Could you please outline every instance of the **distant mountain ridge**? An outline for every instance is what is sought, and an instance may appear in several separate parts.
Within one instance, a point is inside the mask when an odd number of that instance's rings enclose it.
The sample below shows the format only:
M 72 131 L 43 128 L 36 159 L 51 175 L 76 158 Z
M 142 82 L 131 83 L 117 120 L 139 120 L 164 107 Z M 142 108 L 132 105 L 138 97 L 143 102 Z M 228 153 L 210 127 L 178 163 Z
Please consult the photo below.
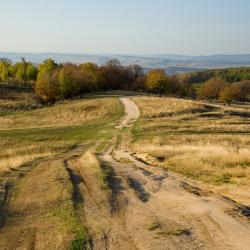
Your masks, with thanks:
M 223 68 L 230 67 L 235 67 L 250 66 L 250 54 L 223 55 L 223 54 L 204 56 L 203 55 L 197 56 L 170 54 L 132 55 L 110 54 L 81 54 L 47 53 L 20 53 L 0 52 L 0 58 L 7 58 L 15 62 L 19 61 L 21 57 L 25 57 L 29 61 L 38 64 L 47 58 L 52 58 L 59 63 L 71 62 L 74 63 L 83 63 L 89 61 L 100 65 L 105 64 L 109 59 L 114 58 L 120 60 L 123 65 L 137 64 L 146 69 L 158 68 L 162 68 L 173 73 L 183 72 L 194 71 L 205 69 Z

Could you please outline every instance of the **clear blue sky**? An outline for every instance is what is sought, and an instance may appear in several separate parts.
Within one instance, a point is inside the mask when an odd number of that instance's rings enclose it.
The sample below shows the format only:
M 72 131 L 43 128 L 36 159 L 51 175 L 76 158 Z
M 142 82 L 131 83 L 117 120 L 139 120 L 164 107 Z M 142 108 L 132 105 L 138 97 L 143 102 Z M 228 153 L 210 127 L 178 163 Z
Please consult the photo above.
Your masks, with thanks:
M 162 53 L 193 54 L 211 54 L 224 53 L 228 54 L 243 53 L 250 53 L 250 0 L 0 0 L 0 51 L 23 52 L 107 53 L 153 54 Z

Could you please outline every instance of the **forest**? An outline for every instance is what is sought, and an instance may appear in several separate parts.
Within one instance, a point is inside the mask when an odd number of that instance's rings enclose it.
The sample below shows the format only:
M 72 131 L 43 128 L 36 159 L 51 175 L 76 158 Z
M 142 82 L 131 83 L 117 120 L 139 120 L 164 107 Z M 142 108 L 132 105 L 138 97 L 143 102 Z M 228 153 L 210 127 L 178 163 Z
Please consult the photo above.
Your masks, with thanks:
M 146 72 L 143 68 L 138 65 L 123 66 L 118 60 L 113 59 L 101 66 L 90 62 L 79 64 L 68 63 L 60 64 L 56 63 L 53 59 L 49 58 L 39 65 L 35 65 L 22 58 L 20 62 L 14 63 L 4 58 L 0 60 L 0 82 L 31 85 L 40 101 L 48 104 L 52 104 L 59 100 L 80 96 L 87 93 L 111 90 L 122 90 L 147 92 L 162 95 L 197 99 L 219 100 L 230 105 L 233 102 L 244 102 L 249 101 L 250 89 L 250 67 L 229 68 L 225 69 L 205 70 L 198 72 L 173 75 L 168 75 L 164 69 L 151 69 Z

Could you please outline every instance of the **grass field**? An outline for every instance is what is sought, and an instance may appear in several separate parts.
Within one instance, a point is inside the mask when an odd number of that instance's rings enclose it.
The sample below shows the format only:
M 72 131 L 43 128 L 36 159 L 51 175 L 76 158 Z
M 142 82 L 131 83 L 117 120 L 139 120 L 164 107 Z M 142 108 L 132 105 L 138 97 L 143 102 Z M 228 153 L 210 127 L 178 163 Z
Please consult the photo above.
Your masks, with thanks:
M 241 186 L 245 188 L 250 188 L 250 117 L 249 106 L 245 105 L 240 105 L 228 107 L 172 98 L 142 97 L 135 97 L 134 99 L 142 111 L 142 115 L 133 130 L 133 141 L 132 150 L 137 153 L 145 154 L 151 162 L 173 171 L 202 182 L 218 186 L 229 185 Z
M 1 226 L 6 218 L 4 210 L 7 202 L 8 206 L 8 213 L 16 216 L 8 216 L 8 222 L 4 228 L 0 242 L 0 246 L 15 249 L 20 242 L 32 241 L 32 237 L 37 237 L 43 249 L 81 249 L 83 245 L 87 246 L 88 234 L 84 226 L 84 210 L 80 203 L 76 208 L 75 191 L 75 181 L 67 162 L 77 153 L 83 154 L 87 151 L 99 152 L 107 148 L 109 141 L 115 134 L 113 129 L 123 114 L 123 108 L 117 98 L 108 97 L 96 98 L 89 97 L 85 99 L 63 102 L 50 107 L 45 107 L 28 111 L 12 109 L 2 113 L 0 117 L 0 139 L 1 143 L 0 162 L 0 208 L 1 212 L 0 221 Z M 39 228 L 39 232 L 30 232 L 32 227 Z M 8 240 L 14 236 L 17 240 L 12 242 Z M 19 228 L 20 233 L 16 232 L 15 228 Z
M 2 148 L 0 155 L 0 172 L 5 171 L 11 168 L 17 168 L 21 165 L 31 160 L 41 157 L 49 156 L 66 151 L 77 145 L 86 143 L 97 146 L 97 149 L 102 147 L 108 140 L 111 135 L 110 130 L 112 127 L 112 122 L 116 121 L 122 115 L 122 109 L 118 101 L 112 98 L 104 98 L 100 99 L 79 101 L 75 101 L 68 103 L 63 103 L 50 108 L 42 108 L 34 111 L 24 112 L 16 114 L 11 114 L 0 117 L 0 137 Z
M 124 129 L 115 129 L 124 115 L 124 109 L 115 94 L 111 96 L 89 96 L 82 99 L 61 102 L 49 107 L 41 107 L 26 111 L 13 109 L 0 115 L 0 139 L 1 143 L 0 164 L 0 249 L 33 249 L 38 246 L 42 249 L 91 249 L 91 244 L 103 244 L 106 230 L 111 231 L 118 237 L 126 232 L 126 228 L 120 227 L 124 222 L 123 212 L 128 208 L 139 211 L 127 216 L 133 224 L 132 229 L 135 235 L 144 228 L 146 232 L 165 238 L 186 237 L 191 231 L 176 223 L 166 226 L 156 218 L 151 218 L 151 209 L 155 209 L 154 205 L 146 209 L 150 216 L 138 226 L 143 215 L 139 216 L 142 206 L 159 203 L 161 209 L 152 210 L 160 216 L 170 216 L 165 213 L 167 205 L 172 206 L 181 211 L 181 219 L 183 210 L 174 199 L 161 204 L 158 199 L 164 200 L 168 194 L 168 199 L 175 196 L 177 191 L 177 201 L 181 196 L 184 202 L 198 198 L 189 192 L 184 192 L 181 186 L 176 186 L 176 178 L 170 178 L 160 167 L 169 170 L 179 176 L 179 185 L 186 181 L 195 187 L 206 186 L 240 202 L 249 204 L 250 167 L 250 115 L 247 106 L 233 106 L 229 107 L 178 99 L 138 96 L 131 97 L 140 107 L 141 117 L 131 127 L 129 121 Z M 153 166 L 140 165 L 131 154 L 132 153 Z M 134 109 L 127 101 L 126 112 L 133 116 Z M 160 189 L 163 179 L 165 184 L 172 182 L 169 187 L 174 189 Z M 161 237 L 158 243 L 164 244 Z M 119 212 L 123 206 L 127 208 Z M 155 201 L 147 202 L 156 197 Z M 129 185 L 124 189 L 124 183 Z M 129 203 L 128 199 L 134 201 Z

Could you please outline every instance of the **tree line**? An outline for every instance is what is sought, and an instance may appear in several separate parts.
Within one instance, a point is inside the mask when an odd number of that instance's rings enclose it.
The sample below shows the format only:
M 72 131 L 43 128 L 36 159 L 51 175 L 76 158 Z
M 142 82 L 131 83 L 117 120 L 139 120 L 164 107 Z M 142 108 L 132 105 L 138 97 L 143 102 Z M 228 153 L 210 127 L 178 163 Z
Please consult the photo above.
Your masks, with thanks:
M 30 83 L 35 82 L 37 77 L 38 71 L 37 67 L 32 63 L 25 60 L 25 58 L 22 58 L 20 62 L 13 64 L 10 60 L 3 58 L 4 59 L 0 59 L 0 82 L 22 83 Z
M 29 83 L 33 85 L 36 93 L 42 102 L 49 103 L 53 103 L 59 100 L 81 95 L 87 93 L 109 90 L 122 90 L 141 91 L 153 93 L 161 95 L 168 95 L 182 97 L 208 99 L 213 100 L 217 99 L 229 104 L 234 101 L 244 102 L 248 100 L 250 93 L 250 68 L 237 68 L 217 70 L 206 70 L 199 72 L 173 75 L 169 75 L 162 69 L 153 69 L 146 72 L 138 65 L 122 66 L 118 60 L 114 59 L 108 61 L 105 65 L 99 66 L 93 63 L 74 64 L 72 63 L 58 64 L 52 59 L 47 59 L 41 64 L 37 66 L 23 59 L 19 62 L 14 64 L 7 59 L 0 59 L 0 82 Z

